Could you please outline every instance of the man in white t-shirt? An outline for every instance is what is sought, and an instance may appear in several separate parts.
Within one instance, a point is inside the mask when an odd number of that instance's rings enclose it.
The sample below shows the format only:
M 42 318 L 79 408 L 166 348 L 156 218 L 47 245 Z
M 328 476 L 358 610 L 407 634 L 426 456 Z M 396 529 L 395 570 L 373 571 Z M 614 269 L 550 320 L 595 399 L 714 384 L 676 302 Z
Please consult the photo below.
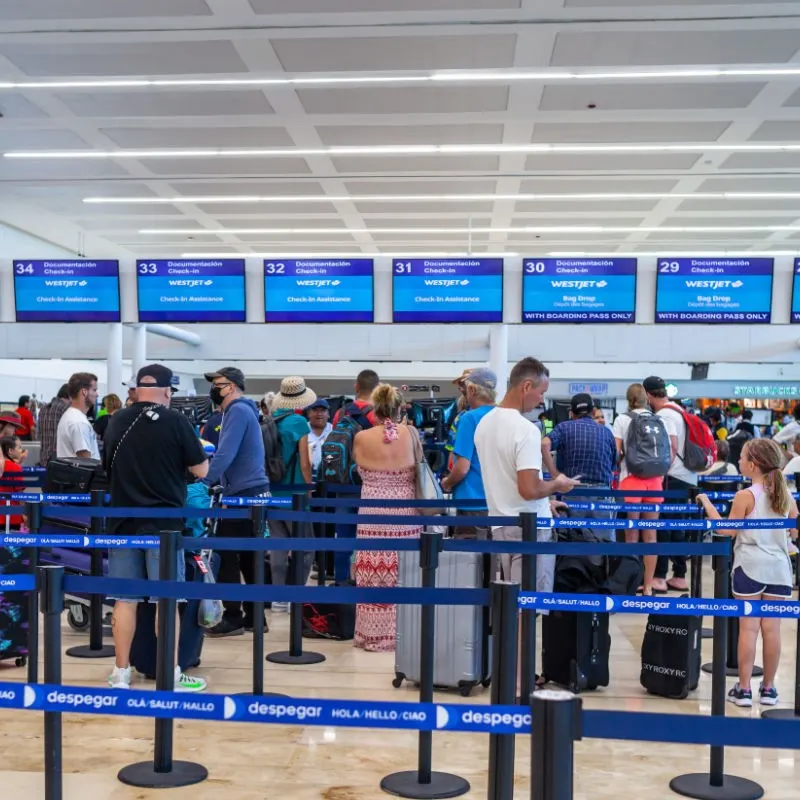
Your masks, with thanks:
M 95 432 L 87 417 L 87 413 L 96 403 L 98 392 L 96 375 L 89 373 L 75 373 L 70 378 L 67 385 L 71 405 L 60 418 L 57 430 L 56 443 L 56 454 L 58 458 L 69 457 L 90 457 L 100 460 L 100 455 Z
M 513 367 L 510 376 L 508 389 L 501 404 L 484 415 L 476 427 L 474 440 L 480 462 L 489 515 L 517 517 L 522 511 L 535 512 L 540 518 L 551 519 L 552 513 L 549 498 L 554 494 L 568 492 L 579 483 L 563 474 L 552 480 L 541 479 L 542 463 L 541 434 L 538 427 L 521 415 L 540 405 L 549 386 L 549 370 L 535 358 L 525 358 Z M 537 556 L 537 591 L 552 592 L 555 555 Z M 503 554 L 500 559 L 504 580 L 521 582 L 521 554 Z M 518 525 L 493 528 L 493 539 L 501 541 L 521 541 L 522 531 Z M 537 537 L 538 541 L 551 541 L 553 534 L 552 528 L 538 528 Z
M 787 424 L 779 431 L 774 435 L 773 439 L 776 443 L 790 447 L 795 438 L 800 435 L 800 403 L 793 408 L 793 415 L 794 419 Z
M 698 475 L 684 466 L 682 457 L 685 452 L 687 428 L 682 412 L 678 410 L 667 396 L 665 382 L 661 377 L 651 376 L 642 381 L 652 410 L 664 420 L 673 443 L 675 455 L 664 483 L 664 490 L 689 490 L 698 486 Z M 665 593 L 668 588 L 678 591 L 688 591 L 688 585 L 686 580 L 687 560 L 685 556 L 659 556 L 652 585 L 654 593 Z M 658 530 L 658 543 L 686 543 L 686 532 L 682 530 Z M 672 563 L 673 577 L 666 581 L 666 577 L 670 559 Z M 684 518 L 682 514 L 663 514 L 661 518 Z

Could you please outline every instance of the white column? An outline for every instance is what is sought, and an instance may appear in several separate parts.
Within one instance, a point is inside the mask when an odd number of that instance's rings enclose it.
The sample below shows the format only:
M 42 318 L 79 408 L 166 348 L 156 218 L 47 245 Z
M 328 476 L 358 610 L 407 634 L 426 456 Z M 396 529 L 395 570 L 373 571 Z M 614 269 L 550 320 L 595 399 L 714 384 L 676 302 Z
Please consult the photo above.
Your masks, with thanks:
M 109 323 L 108 329 L 107 372 L 107 386 L 106 393 L 114 393 L 119 395 L 122 391 L 123 327 L 122 323 Z
M 508 378 L 508 360 L 509 334 L 508 325 L 502 324 L 491 326 L 489 340 L 490 355 L 489 360 L 489 367 L 497 375 L 497 398 L 498 402 L 502 399 L 506 391 Z
M 138 324 L 133 326 L 133 346 L 132 371 L 134 378 L 140 368 L 146 365 L 147 361 L 146 345 L 147 341 L 147 328 L 145 324 Z

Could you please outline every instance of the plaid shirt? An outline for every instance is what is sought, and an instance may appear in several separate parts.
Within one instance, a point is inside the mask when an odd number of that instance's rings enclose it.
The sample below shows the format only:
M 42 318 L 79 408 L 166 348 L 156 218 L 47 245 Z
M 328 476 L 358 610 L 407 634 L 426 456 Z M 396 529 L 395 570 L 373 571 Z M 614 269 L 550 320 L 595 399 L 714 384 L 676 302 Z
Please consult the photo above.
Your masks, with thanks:
M 611 485 L 617 458 L 616 446 L 613 434 L 604 426 L 599 425 L 590 416 L 577 419 L 565 421 L 557 425 L 549 435 L 553 451 L 556 451 L 558 469 L 568 477 L 582 476 L 582 482 Z
M 39 413 L 38 428 L 41 441 L 40 459 L 39 465 L 45 467 L 51 459 L 56 457 L 57 430 L 59 422 L 63 414 L 70 406 L 70 401 L 60 398 L 56 398 L 41 408 Z

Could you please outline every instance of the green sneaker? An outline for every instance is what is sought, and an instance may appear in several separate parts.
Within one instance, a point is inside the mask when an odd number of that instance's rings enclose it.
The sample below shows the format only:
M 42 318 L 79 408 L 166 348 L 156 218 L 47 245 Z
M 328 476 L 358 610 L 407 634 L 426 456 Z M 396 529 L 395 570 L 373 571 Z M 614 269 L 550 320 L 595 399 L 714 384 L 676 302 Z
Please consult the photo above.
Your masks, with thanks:
M 176 667 L 175 671 L 174 692 L 180 692 L 195 693 L 204 691 L 207 687 L 207 682 L 202 678 L 184 673 L 181 671 L 180 667 Z

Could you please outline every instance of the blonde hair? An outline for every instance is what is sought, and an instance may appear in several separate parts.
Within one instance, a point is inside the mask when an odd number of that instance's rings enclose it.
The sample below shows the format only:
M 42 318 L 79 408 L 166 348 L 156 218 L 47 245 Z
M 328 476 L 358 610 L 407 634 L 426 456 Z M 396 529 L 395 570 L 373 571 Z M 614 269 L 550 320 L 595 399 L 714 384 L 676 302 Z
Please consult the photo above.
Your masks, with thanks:
M 767 439 L 752 439 L 745 444 L 742 450 L 742 456 L 746 456 L 759 470 L 763 476 L 763 485 L 769 499 L 772 510 L 778 514 L 787 515 L 791 507 L 792 499 L 781 471 L 783 460 L 781 448 L 774 441 Z
M 110 414 L 114 413 L 122 408 L 122 402 L 118 395 L 113 393 L 108 395 L 104 399 L 104 406 L 107 412 Z
M 633 383 L 627 388 L 626 397 L 629 410 L 642 409 L 648 408 L 647 392 L 641 383 Z
M 404 400 L 399 390 L 389 384 L 383 383 L 378 385 L 372 393 L 371 400 L 377 418 L 381 420 L 398 420 L 404 404 Z

